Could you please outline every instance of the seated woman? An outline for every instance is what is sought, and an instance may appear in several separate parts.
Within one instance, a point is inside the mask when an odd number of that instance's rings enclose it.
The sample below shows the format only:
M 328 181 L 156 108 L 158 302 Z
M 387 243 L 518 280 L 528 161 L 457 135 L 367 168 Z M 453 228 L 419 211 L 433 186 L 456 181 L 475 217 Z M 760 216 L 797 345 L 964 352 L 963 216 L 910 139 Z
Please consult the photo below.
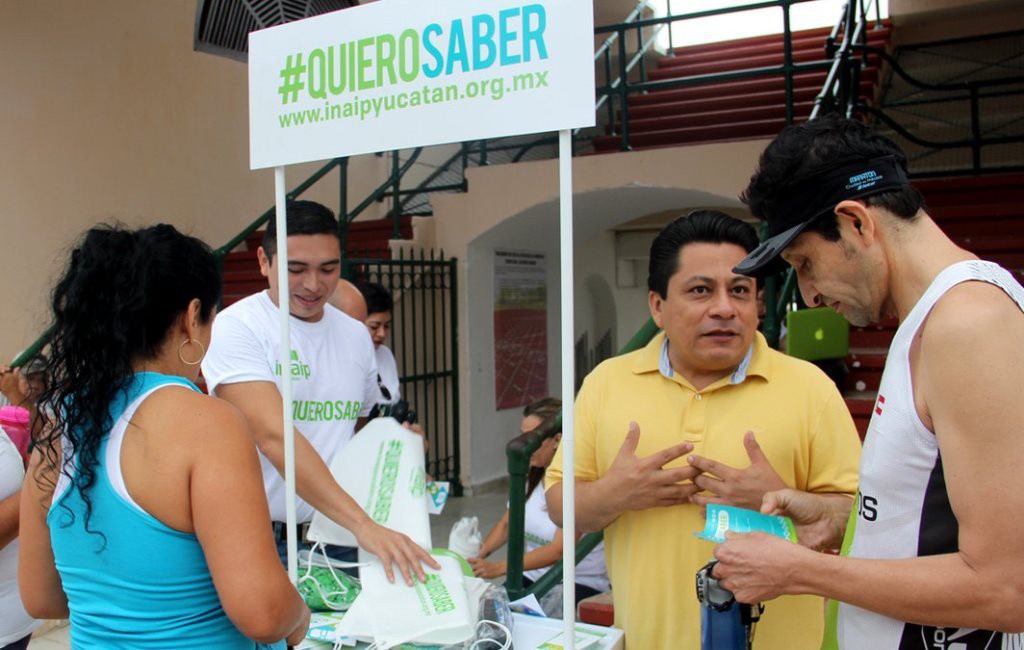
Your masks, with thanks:
M 310 615 L 277 558 L 257 454 L 240 413 L 225 402 L 202 394 L 195 385 L 221 293 L 216 259 L 205 244 L 165 224 L 134 231 L 104 226 L 86 232 L 52 293 L 53 326 L 47 384 L 41 399 L 40 422 L 33 434 L 36 446 L 21 496 L 19 583 L 26 611 L 37 618 L 70 618 L 71 645 L 77 650 L 213 648 L 243 650 L 294 644 L 303 638 Z
M 562 559 L 562 529 L 556 526 L 549 517 L 541 484 L 545 471 L 552 460 L 562 435 L 557 432 L 544 440 L 531 457 L 527 485 L 527 499 L 525 509 L 525 525 L 524 586 L 530 586 L 544 574 L 546 569 Z M 577 604 L 584 598 L 608 591 L 610 587 L 604 556 L 604 544 L 602 542 L 576 566 L 575 595 Z M 507 563 L 486 561 L 487 556 L 508 542 L 509 514 L 507 510 L 502 518 L 488 534 L 481 548 L 479 556 L 468 560 L 476 576 L 489 579 L 503 576 L 507 571 Z M 560 412 L 561 402 L 558 398 L 547 397 L 527 406 L 524 410 L 520 430 L 525 433 L 533 430 Z

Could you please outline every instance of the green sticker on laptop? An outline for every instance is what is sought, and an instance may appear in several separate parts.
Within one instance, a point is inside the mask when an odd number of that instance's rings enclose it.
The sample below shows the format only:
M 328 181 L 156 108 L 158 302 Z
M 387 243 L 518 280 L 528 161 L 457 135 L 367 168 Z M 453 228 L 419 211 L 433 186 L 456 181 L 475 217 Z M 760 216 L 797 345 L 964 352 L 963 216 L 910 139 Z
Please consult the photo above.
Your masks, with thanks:
M 726 532 L 741 533 L 761 532 L 777 536 L 795 543 L 797 539 L 795 527 L 791 519 L 787 517 L 763 514 L 755 511 L 731 506 L 710 504 L 706 509 L 706 523 L 703 531 L 694 534 L 698 537 L 717 544 L 726 542 Z

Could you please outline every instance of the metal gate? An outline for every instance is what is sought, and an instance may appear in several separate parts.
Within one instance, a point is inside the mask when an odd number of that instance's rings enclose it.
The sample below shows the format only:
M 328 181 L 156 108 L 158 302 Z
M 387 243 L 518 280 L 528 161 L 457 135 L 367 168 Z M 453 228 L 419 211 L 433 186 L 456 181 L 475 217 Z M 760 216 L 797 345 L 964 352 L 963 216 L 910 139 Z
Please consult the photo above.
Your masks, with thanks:
M 457 289 L 456 258 L 445 258 L 443 251 L 437 254 L 432 250 L 407 253 L 401 250 L 396 260 L 368 256 L 347 258 L 345 276 L 355 281 L 378 282 L 390 291 L 394 300 L 390 346 L 397 361 L 402 396 L 418 414 L 418 420 L 428 437 L 427 472 L 436 480 L 450 482 L 452 496 L 461 496 L 460 463 L 457 325 Z

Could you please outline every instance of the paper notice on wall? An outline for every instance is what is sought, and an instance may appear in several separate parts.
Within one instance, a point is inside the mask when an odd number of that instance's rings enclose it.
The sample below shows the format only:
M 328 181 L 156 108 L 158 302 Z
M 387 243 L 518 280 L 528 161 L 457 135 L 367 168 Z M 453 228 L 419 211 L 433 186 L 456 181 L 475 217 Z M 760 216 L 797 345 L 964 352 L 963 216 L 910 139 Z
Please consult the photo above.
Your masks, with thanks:
M 531 403 L 548 395 L 547 301 L 546 260 L 542 252 L 495 250 L 494 268 L 495 401 L 498 410 L 518 407 Z

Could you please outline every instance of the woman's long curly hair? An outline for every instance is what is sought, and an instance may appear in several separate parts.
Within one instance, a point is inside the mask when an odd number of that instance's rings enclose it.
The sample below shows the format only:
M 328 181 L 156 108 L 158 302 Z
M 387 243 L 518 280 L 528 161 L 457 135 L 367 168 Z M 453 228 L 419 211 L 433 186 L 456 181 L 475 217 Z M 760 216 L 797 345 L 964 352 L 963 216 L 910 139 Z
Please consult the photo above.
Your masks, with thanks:
M 134 376 L 133 363 L 157 357 L 175 321 L 185 312 L 193 299 L 200 300 L 200 321 L 209 322 L 220 299 L 220 279 L 217 261 L 209 247 L 198 239 L 182 234 L 170 225 L 163 224 L 131 231 L 122 226 L 101 225 L 88 230 L 72 252 L 67 266 L 53 290 L 51 302 L 53 315 L 46 386 L 40 400 L 40 414 L 33 432 L 34 443 L 44 456 L 35 476 L 38 484 L 54 488 L 59 473 L 67 477 L 80 493 L 85 504 L 84 525 L 87 531 L 93 506 L 88 493 L 96 482 L 99 446 L 113 425 L 108 410 L 115 398 L 127 390 Z M 67 525 L 74 521 L 74 514 L 65 506 Z

